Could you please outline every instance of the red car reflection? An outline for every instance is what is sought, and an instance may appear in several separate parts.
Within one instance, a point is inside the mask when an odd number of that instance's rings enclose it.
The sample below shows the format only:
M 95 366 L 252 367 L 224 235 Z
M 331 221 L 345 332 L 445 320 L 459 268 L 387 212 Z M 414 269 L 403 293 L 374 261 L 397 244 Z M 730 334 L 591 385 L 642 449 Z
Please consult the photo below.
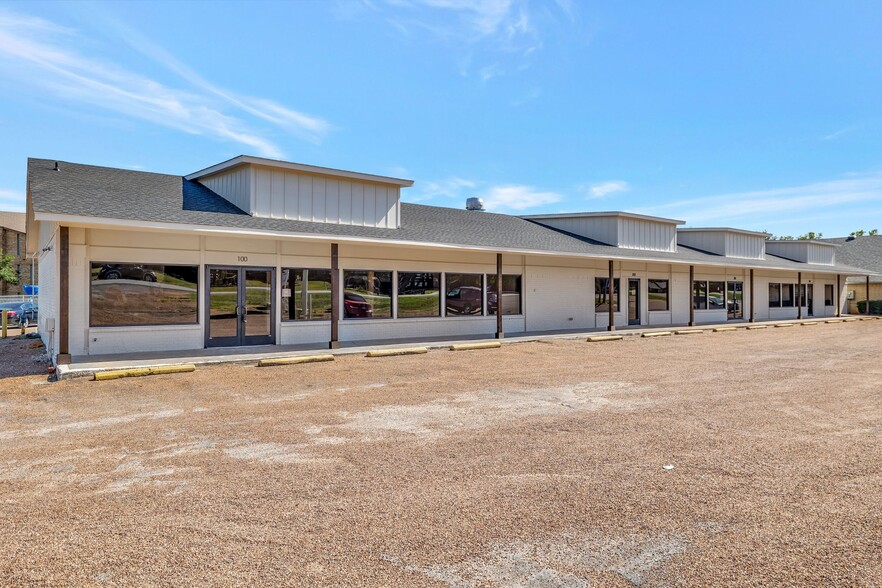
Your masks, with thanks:
M 344 318 L 371 318 L 373 313 L 372 305 L 359 295 L 345 292 L 343 305 L 344 307 Z

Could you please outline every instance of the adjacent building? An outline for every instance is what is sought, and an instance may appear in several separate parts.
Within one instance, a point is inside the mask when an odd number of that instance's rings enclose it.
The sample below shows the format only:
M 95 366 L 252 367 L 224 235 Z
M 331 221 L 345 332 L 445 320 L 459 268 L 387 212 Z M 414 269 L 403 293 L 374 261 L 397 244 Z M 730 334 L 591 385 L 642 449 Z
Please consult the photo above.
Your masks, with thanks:
M 847 278 L 847 287 L 846 296 L 848 312 L 853 313 L 858 313 L 858 302 L 867 300 L 876 301 L 882 301 L 882 274 L 882 250 L 882 235 L 865 235 L 823 240 L 838 245 L 837 257 L 841 262 L 873 271 L 877 275 L 863 276 L 855 276 Z
M 18 277 L 18 284 L 10 284 L 0 280 L 0 296 L 11 295 L 19 295 L 23 294 L 22 286 L 36 284 L 36 265 L 33 260 L 28 258 L 26 252 L 26 213 L 0 211 L 0 252 L 14 256 L 13 264 Z
M 823 242 L 768 242 L 766 234 L 725 227 L 683 228 L 684 221 L 622 212 L 592 212 L 518 217 L 475 210 L 443 208 L 401 202 L 401 192 L 413 184 L 410 180 L 245 156 L 240 156 L 183 177 L 39 159 L 28 160 L 28 251 L 39 256 L 41 283 L 41 333 L 52 355 L 64 362 L 75 356 L 205 349 L 220 346 L 275 346 L 334 347 L 344 343 L 415 338 L 427 339 L 618 328 L 633 325 L 655 326 L 831 316 L 844 311 L 845 277 L 868 273 L 836 261 L 837 245 Z

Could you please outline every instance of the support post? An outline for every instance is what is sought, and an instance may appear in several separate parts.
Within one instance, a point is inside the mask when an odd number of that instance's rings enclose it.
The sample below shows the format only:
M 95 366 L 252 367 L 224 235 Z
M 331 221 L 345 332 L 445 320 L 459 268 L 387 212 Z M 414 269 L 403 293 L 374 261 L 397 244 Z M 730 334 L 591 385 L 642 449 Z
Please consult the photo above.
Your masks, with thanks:
M 609 320 L 608 331 L 615 331 L 615 307 L 613 302 L 614 284 L 614 261 L 609 259 L 609 265 L 608 294 L 607 298 L 608 302 L 608 316 Z
M 869 315 L 871 314 L 870 307 L 870 277 L 868 274 L 866 277 L 866 289 L 867 297 L 866 314 Z
M 501 253 L 497 253 L 496 260 L 496 316 L 496 339 L 504 339 L 503 322 L 502 294 L 503 290 L 502 278 L 503 272 L 503 261 Z
M 750 312 L 749 321 L 751 323 L 755 322 L 755 290 L 754 269 L 750 269 L 749 279 L 750 297 L 749 314 Z
M 837 273 L 836 280 L 836 298 L 835 296 L 836 304 L 836 317 L 841 317 L 841 275 Z
M 339 265 L 338 248 L 338 243 L 331 243 L 331 296 L 332 300 L 331 311 L 331 330 L 329 346 L 330 350 L 339 348 L 338 330 L 341 306 Z
M 797 292 L 796 294 L 798 311 L 797 316 L 798 319 L 802 319 L 802 273 L 798 272 Z
M 689 326 L 695 326 L 695 311 L 694 288 L 694 266 L 690 264 L 689 273 Z M 751 294 L 752 297 L 752 291 Z
M 69 227 L 61 226 L 59 232 L 58 248 L 59 254 L 59 318 L 57 327 L 59 336 L 57 364 L 69 364 L 71 360 L 69 348 L 69 309 L 70 303 L 69 288 L 70 284 L 69 275 L 70 258 Z

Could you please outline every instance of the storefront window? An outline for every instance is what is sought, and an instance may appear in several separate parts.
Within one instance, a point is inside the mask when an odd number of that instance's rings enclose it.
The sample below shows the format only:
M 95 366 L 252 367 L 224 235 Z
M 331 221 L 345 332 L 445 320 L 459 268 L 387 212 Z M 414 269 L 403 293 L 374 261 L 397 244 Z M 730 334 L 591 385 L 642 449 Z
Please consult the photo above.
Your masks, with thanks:
M 609 296 L 609 278 L 595 277 L 595 313 L 605 313 L 609 312 L 609 306 L 608 302 Z M 613 291 L 612 295 L 614 308 L 615 313 L 620 311 L 619 290 L 619 279 L 614 277 L 613 284 Z
M 392 314 L 392 271 L 378 271 L 344 270 L 343 275 L 343 318 L 390 318 Z
M 649 279 L 648 282 L 648 307 L 649 311 L 665 311 L 669 310 L 669 280 L 663 280 Z
M 479 274 L 461 274 L 447 273 L 446 278 L 446 312 L 448 316 L 466 316 L 483 314 L 483 276 Z
M 93 262 L 90 269 L 90 325 L 94 327 L 115 326 L 198 324 L 198 294 L 199 268 L 195 265 L 166 265 Z
M 327 269 L 284 268 L 281 277 L 282 320 L 286 321 L 301 320 L 314 320 L 329 319 L 331 315 L 331 271 Z
M 521 314 L 521 275 L 502 275 L 502 311 L 503 315 L 516 315 Z M 496 315 L 497 309 L 496 274 L 491 274 L 487 276 L 487 306 L 489 315 Z
M 440 273 L 422 273 L 398 272 L 398 289 L 397 316 L 401 318 L 424 317 L 440 317 Z

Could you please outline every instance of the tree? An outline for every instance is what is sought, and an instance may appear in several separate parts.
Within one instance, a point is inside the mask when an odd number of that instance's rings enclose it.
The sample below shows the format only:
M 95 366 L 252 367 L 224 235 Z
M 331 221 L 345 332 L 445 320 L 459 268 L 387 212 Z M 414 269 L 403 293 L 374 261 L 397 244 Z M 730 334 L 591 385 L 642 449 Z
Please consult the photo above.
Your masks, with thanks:
M 15 258 L 11 255 L 0 251 L 0 282 L 4 282 L 10 285 L 17 285 L 19 282 L 19 277 L 14 265 Z
M 868 231 L 861 229 L 850 233 L 850 236 L 855 237 L 864 236 L 866 235 L 871 236 L 875 236 L 879 234 L 878 229 L 872 229 Z
M 820 232 L 816 233 L 812 231 L 807 232 L 807 233 L 794 238 L 793 236 L 787 235 L 778 236 L 772 235 L 768 240 L 813 240 L 822 238 L 823 234 Z

